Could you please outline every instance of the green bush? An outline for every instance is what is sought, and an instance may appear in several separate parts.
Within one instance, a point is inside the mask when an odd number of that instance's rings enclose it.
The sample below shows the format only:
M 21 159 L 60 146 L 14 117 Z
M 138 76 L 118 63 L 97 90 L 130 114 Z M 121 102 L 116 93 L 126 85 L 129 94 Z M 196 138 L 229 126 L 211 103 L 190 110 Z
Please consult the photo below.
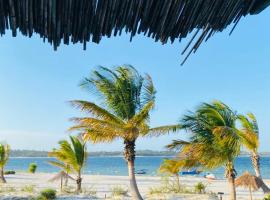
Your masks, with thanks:
M 270 200 L 270 194 L 269 194 L 265 197 L 264 198 L 263 200 Z
M 7 170 L 9 171 L 5 171 L 4 174 L 7 175 L 12 175 L 16 173 L 16 172 L 12 170 Z
M 201 182 L 198 182 L 194 187 L 196 193 L 202 194 L 205 193 L 206 187 L 206 185 Z
M 128 191 L 128 190 L 120 186 L 115 186 L 111 189 L 112 191 L 112 196 L 123 196 L 127 195 Z
M 29 166 L 28 171 L 31 173 L 35 173 L 37 168 L 37 164 L 35 163 L 30 163 Z
M 25 186 L 21 188 L 22 193 L 23 192 L 32 193 L 34 192 L 34 189 L 35 185 L 25 185 Z
M 40 200 L 52 200 L 56 199 L 56 190 L 52 189 L 48 189 L 50 188 L 46 189 L 45 189 L 40 192 L 40 194 L 37 199 Z

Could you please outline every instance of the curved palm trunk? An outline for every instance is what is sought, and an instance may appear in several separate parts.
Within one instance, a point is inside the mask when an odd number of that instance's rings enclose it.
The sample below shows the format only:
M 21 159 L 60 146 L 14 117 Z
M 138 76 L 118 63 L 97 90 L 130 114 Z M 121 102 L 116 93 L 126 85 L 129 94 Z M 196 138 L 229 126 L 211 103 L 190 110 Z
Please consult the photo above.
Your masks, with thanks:
M 259 153 L 253 152 L 251 154 L 251 160 L 255 173 L 256 176 L 262 180 L 263 184 L 261 187 L 264 193 L 270 193 L 270 189 L 269 188 L 263 181 L 262 176 L 261 178 L 260 165 L 260 156 L 257 154 Z
M 260 167 L 260 158 L 258 154 L 254 152 L 251 154 L 251 159 L 252 163 L 255 173 L 255 175 L 259 178 L 261 178 Z
M 230 200 L 236 200 L 236 189 L 235 184 L 236 172 L 234 168 L 234 166 L 232 162 L 228 162 L 230 163 L 227 163 L 226 168 L 226 176 L 229 184 L 230 194 Z
M 134 165 L 135 161 L 135 140 L 131 141 L 125 140 L 124 143 L 125 147 L 124 148 L 124 156 L 127 162 L 128 166 L 128 171 L 130 183 L 130 188 L 132 196 L 133 199 L 136 200 L 143 200 L 143 199 L 140 194 L 137 185 L 135 175 Z
M 0 182 L 2 183 L 6 183 L 6 180 L 4 176 L 4 170 L 2 167 L 0 170 Z
M 76 181 L 77 187 L 77 191 L 76 189 L 77 193 L 81 193 L 82 189 L 81 188 L 82 178 L 81 177 L 81 173 L 79 170 L 78 175 Z

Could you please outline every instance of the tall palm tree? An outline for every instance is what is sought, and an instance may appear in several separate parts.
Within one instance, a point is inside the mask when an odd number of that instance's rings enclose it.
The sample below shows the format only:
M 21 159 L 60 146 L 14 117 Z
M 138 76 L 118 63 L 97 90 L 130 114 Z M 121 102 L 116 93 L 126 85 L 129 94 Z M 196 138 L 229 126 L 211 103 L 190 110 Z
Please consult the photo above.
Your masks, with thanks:
M 163 173 L 164 173 L 175 176 L 176 180 L 177 187 L 179 188 L 177 188 L 180 192 L 180 180 L 179 173 L 182 166 L 182 165 L 181 161 L 169 159 L 165 159 L 161 165 L 159 169 L 160 172 Z
M 83 79 L 82 86 L 95 94 L 101 101 L 101 105 L 98 105 L 92 102 L 77 100 L 72 102 L 73 105 L 91 115 L 89 116 L 74 119 L 76 125 L 71 128 L 71 130 L 78 130 L 82 132 L 85 140 L 88 140 L 94 143 L 103 142 L 111 142 L 117 139 L 123 139 L 124 145 L 124 157 L 127 162 L 130 182 L 130 187 L 133 198 L 140 200 L 142 199 L 137 186 L 134 170 L 135 154 L 135 145 L 138 137 L 143 136 L 157 135 L 167 133 L 170 131 L 175 131 L 179 129 L 179 125 L 164 126 L 155 128 L 151 128 L 148 126 L 149 118 L 149 112 L 153 109 L 155 100 L 155 89 L 151 78 L 149 75 L 141 76 L 132 66 L 127 65 L 117 67 L 113 70 L 105 67 L 100 67 L 92 73 L 90 77 Z
M 258 152 L 259 144 L 259 129 L 257 120 L 254 114 L 252 113 L 248 113 L 247 116 L 241 115 L 238 116 L 242 126 L 242 131 L 245 133 L 247 140 L 245 143 L 245 147 L 250 151 L 251 156 L 251 160 L 255 173 L 258 178 L 262 179 L 260 169 L 260 157 Z M 270 191 L 270 190 L 266 184 L 265 183 L 262 187 L 262 188 L 265 193 L 269 193 Z
M 234 167 L 234 160 L 240 153 L 241 145 L 242 147 L 245 134 L 236 128 L 236 124 L 237 114 L 228 107 L 228 106 L 221 102 L 217 101 L 210 104 L 205 103 L 201 104 L 195 112 L 190 112 L 184 116 L 181 122 L 182 127 L 192 134 L 191 135 L 188 141 L 175 141 L 168 146 L 171 148 L 176 148 L 180 149 L 180 153 L 186 157 L 184 158 L 190 161 L 192 167 L 198 165 L 208 169 L 216 168 L 221 166 L 225 166 L 225 176 L 226 176 L 230 186 L 230 199 L 235 200 L 236 198 L 235 183 L 236 171 Z
M 6 164 L 9 158 L 10 148 L 11 147 L 7 144 L 0 144 L 0 182 L 2 183 L 6 183 L 6 181 L 4 175 L 4 167 Z
M 53 151 L 48 154 L 50 157 L 54 157 L 60 161 L 61 162 L 52 162 L 50 163 L 60 167 L 66 170 L 70 170 L 72 172 L 77 174 L 76 182 L 77 184 L 77 192 L 80 193 L 81 191 L 81 187 L 82 179 L 81 175 L 83 166 L 86 162 L 87 157 L 86 146 L 85 142 L 82 142 L 78 137 L 70 136 L 70 139 L 71 143 L 70 143 L 66 140 L 60 141 L 59 144 L 60 145 L 59 149 L 53 149 Z M 65 167 L 68 166 L 68 168 Z

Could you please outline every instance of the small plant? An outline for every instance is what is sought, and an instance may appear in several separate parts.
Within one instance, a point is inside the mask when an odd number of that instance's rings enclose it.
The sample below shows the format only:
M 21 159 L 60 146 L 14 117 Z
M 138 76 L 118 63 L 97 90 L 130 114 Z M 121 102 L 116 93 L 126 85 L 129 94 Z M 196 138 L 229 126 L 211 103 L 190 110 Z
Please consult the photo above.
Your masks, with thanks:
M 0 189 L 0 193 L 7 193 L 16 192 L 16 189 L 13 187 L 3 187 Z
M 37 164 L 35 163 L 30 163 L 29 166 L 28 171 L 31 173 L 35 173 L 37 168 Z
M 112 196 L 126 196 L 128 192 L 128 190 L 120 186 L 116 186 L 111 189 L 112 191 Z
M 263 200 L 270 200 L 270 194 L 269 194 L 265 197 L 264 198 Z
M 35 185 L 25 185 L 21 190 L 22 192 L 33 193 L 34 191 L 34 189 Z
M 5 171 L 4 174 L 7 175 L 14 175 L 16 172 L 12 170 L 7 170 L 9 171 Z
M 49 189 L 45 189 L 41 191 L 39 197 L 38 195 L 37 200 L 52 200 L 56 199 L 56 190 L 48 188 Z
M 198 182 L 194 187 L 195 192 L 200 194 L 204 194 L 206 189 L 206 185 L 201 182 Z
M 84 194 L 90 196 L 96 196 L 97 192 L 95 188 L 91 186 L 92 187 L 86 188 L 84 188 L 83 191 Z

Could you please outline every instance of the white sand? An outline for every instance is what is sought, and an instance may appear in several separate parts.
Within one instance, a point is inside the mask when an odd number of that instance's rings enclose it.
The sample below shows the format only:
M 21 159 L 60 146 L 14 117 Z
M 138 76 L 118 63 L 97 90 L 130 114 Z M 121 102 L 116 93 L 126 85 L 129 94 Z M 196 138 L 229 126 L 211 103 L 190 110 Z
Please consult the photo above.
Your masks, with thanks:
M 58 190 L 60 186 L 60 181 L 52 183 L 47 181 L 51 178 L 56 174 L 42 173 L 33 174 L 23 173 L 19 173 L 15 175 L 10 175 L 6 176 L 7 184 L 1 185 L 0 189 L 5 190 L 9 190 L 9 192 L 0 192 L 0 199 L 7 199 L 7 197 L 16 196 L 22 197 L 32 195 L 26 192 L 22 192 L 20 189 L 28 185 L 34 185 L 35 193 L 45 188 L 54 188 Z M 84 190 L 92 191 L 94 190 L 97 192 L 96 195 L 99 199 L 108 199 L 111 195 L 111 188 L 115 186 L 121 186 L 124 188 L 128 188 L 129 181 L 127 176 L 115 176 L 93 175 L 83 175 L 83 181 L 82 186 Z M 137 181 L 141 194 L 147 199 L 194 199 L 198 199 L 202 200 L 207 199 L 213 199 L 208 197 L 210 195 L 179 195 L 176 197 L 165 195 L 157 195 L 159 196 L 149 198 L 149 187 L 155 187 L 161 185 L 161 177 L 141 176 L 137 176 Z M 181 177 L 181 183 L 191 188 L 200 181 L 207 185 L 207 192 L 224 192 L 225 194 L 223 199 L 228 199 L 228 185 L 226 180 L 219 180 L 209 181 L 203 178 L 191 177 Z M 249 195 L 248 190 L 241 188 L 237 188 L 237 200 L 249 200 Z M 89 197 L 89 195 L 84 195 L 79 196 L 70 196 L 66 198 L 62 195 L 61 199 L 94 199 Z M 253 193 L 254 200 L 262 200 L 264 196 L 265 196 L 261 190 Z M 68 184 L 75 188 L 75 182 L 70 180 Z M 266 182 L 269 186 L 270 180 L 266 180 Z M 132 199 L 129 197 L 125 197 L 121 199 Z

